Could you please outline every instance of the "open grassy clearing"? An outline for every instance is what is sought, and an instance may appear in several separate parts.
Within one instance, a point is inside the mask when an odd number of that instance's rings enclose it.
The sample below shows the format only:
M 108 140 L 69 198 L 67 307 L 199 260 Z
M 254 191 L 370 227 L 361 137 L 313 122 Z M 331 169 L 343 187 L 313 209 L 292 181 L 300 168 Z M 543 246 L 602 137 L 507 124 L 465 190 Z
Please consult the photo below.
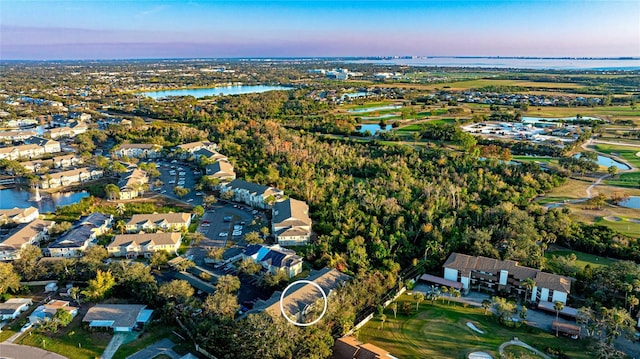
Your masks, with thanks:
M 581 269 L 585 267 L 588 263 L 594 270 L 595 268 L 608 265 L 614 262 L 616 260 L 604 257 L 586 253 L 573 250 L 565 249 L 554 249 L 552 250 L 547 250 L 545 253 L 545 258 L 550 259 L 554 256 L 567 256 L 571 254 L 575 254 L 577 258 L 575 264 Z
M 544 198 L 551 197 L 561 197 L 565 199 L 577 199 L 586 197 L 586 190 L 589 185 L 593 182 L 577 180 L 578 179 L 568 178 L 564 184 L 560 186 L 555 188 L 550 192 L 545 194 Z
M 495 359 L 499 357 L 497 351 L 500 344 L 510 340 L 515 336 L 542 351 L 548 347 L 562 349 L 570 358 L 591 358 L 586 347 L 587 342 L 560 337 L 556 338 L 553 334 L 526 326 L 519 328 L 507 328 L 498 323 L 496 319 L 489 315 L 484 315 L 484 309 L 471 307 L 464 308 L 457 304 L 446 305 L 439 301 L 433 305 L 429 302 L 422 302 L 417 313 L 413 297 L 405 294 L 398 299 L 398 307 L 402 308 L 402 302 L 411 302 L 412 312 L 408 316 L 399 311 L 396 320 L 390 308 L 385 309 L 386 321 L 382 329 L 380 320 L 376 317 L 359 330 L 359 339 L 364 342 L 370 342 L 388 351 L 394 356 L 402 358 L 465 358 L 472 351 L 484 351 L 492 354 Z M 466 326 L 466 322 L 472 322 L 486 334 L 476 333 Z
M 384 106 L 391 105 L 395 103 L 394 101 L 379 101 L 377 102 L 370 102 L 365 104 L 359 105 L 346 105 L 342 107 L 349 110 L 362 109 L 366 109 L 374 107 Z
M 629 172 L 627 173 L 623 173 L 617 176 L 613 179 L 605 180 L 605 183 L 609 185 L 623 187 L 631 189 L 640 189 L 640 172 Z
M 91 333 L 82 328 L 81 323 L 81 315 L 79 315 L 65 328 L 61 328 L 59 332 L 53 335 L 34 332 L 30 332 L 19 339 L 16 344 L 27 345 L 40 348 L 60 354 L 72 359 L 96 358 L 100 357 L 111 337 L 111 333 L 99 332 Z
M 640 238 L 640 224 L 629 220 L 640 219 L 640 215 L 638 210 L 629 208 L 610 206 L 605 206 L 601 209 L 588 209 L 584 203 L 578 203 L 576 204 L 569 204 L 565 205 L 571 210 L 572 215 L 578 220 L 587 223 L 604 225 L 631 237 Z

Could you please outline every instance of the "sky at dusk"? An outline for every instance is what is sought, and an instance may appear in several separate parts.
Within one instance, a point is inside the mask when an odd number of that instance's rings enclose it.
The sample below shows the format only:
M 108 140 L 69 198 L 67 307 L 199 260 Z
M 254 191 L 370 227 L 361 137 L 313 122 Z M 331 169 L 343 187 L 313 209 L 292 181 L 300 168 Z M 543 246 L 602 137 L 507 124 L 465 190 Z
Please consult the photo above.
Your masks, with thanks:
M 135 58 L 353 56 L 382 56 L 405 55 L 434 56 L 489 56 L 596 57 L 640 56 L 640 0 L 617 1 L 613 0 L 591 1 L 564 0 L 484 1 L 379 1 L 375 0 L 363 1 L 153 1 L 149 0 L 127 1 L 62 1 L 0 0 L 0 59 L 110 59 Z

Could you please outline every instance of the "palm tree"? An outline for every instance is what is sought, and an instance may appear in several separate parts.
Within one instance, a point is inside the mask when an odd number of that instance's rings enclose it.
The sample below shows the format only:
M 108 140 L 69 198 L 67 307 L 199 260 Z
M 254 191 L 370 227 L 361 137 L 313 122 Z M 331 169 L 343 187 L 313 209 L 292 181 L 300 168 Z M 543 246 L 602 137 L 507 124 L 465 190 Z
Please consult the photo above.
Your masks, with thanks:
M 394 320 L 397 316 L 397 312 L 398 308 L 397 302 L 393 302 L 391 305 L 391 310 L 393 311 L 394 315 Z
M 533 289 L 536 285 L 536 281 L 531 278 L 527 278 L 522 281 L 521 281 L 520 285 L 526 289 L 525 300 L 525 302 L 529 301 L 529 294 Z
M 126 223 L 122 220 L 118 220 L 114 225 L 114 229 L 120 231 L 121 234 L 124 234 L 126 227 Z
M 460 298 L 461 296 L 461 292 L 458 290 L 454 290 L 453 292 L 453 296 L 456 298 Z
M 445 286 L 442 286 L 441 291 L 443 295 L 449 293 L 449 288 Z M 444 303 L 444 295 L 442 298 L 443 300 L 443 305 Z
M 486 315 L 487 314 L 487 310 L 491 307 L 492 303 L 493 302 L 489 299 L 484 299 L 482 302 L 482 306 L 484 309 L 484 315 Z
M 126 205 L 123 203 L 118 203 L 116 209 L 116 213 L 119 217 L 123 217 L 124 214 L 126 210 Z
M 418 311 L 419 307 L 419 305 L 425 298 L 424 294 L 420 292 L 416 292 L 414 295 L 414 299 L 416 300 L 416 311 Z
M 559 312 L 563 310 L 564 306 L 563 302 L 557 301 L 554 304 L 554 309 L 556 312 L 556 321 L 558 321 L 559 313 Z M 556 327 L 556 336 L 558 336 L 558 331 L 559 327 L 557 325 Z
M 381 314 L 380 317 L 381 325 L 381 329 L 383 329 L 384 328 L 384 324 L 387 318 L 385 314 Z

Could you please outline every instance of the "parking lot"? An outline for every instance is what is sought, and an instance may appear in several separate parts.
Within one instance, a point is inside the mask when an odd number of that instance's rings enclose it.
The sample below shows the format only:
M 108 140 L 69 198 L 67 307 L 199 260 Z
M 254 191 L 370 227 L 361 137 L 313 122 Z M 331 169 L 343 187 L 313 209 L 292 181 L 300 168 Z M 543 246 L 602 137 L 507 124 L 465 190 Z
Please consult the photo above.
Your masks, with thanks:
M 193 260 L 197 263 L 203 263 L 208 248 L 217 247 L 226 247 L 231 240 L 240 245 L 244 244 L 242 239 L 245 234 L 250 231 L 249 226 L 257 216 L 259 222 L 265 221 L 263 213 L 253 214 L 253 210 L 245 206 L 236 205 L 238 208 L 231 204 L 218 203 L 204 213 L 197 231 L 203 234 L 205 238 L 201 240 L 197 247 L 193 247 L 189 252 L 189 255 L 193 255 Z M 234 235 L 234 226 L 240 226 L 243 228 L 236 231 L 236 235 Z
M 202 205 L 203 197 L 202 192 L 198 192 L 194 188 L 196 184 L 199 180 L 201 175 L 198 170 L 194 169 L 191 164 L 180 162 L 174 160 L 165 162 L 161 161 L 156 162 L 160 175 L 159 179 L 163 182 L 162 186 L 157 188 L 153 188 L 154 192 L 158 193 L 171 198 L 181 200 L 194 206 L 198 205 Z M 172 189 L 177 186 L 179 186 L 190 189 L 190 192 L 182 198 L 177 197 Z

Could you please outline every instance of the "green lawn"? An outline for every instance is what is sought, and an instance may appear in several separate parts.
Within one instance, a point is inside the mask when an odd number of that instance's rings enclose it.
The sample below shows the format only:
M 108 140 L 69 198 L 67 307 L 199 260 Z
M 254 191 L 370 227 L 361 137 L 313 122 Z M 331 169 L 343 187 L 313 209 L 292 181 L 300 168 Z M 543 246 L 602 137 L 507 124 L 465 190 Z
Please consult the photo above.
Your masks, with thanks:
M 537 201 L 535 202 L 540 205 L 545 205 L 551 203 L 558 203 L 563 202 L 566 200 L 571 200 L 576 198 L 565 196 L 553 196 L 551 197 L 544 197 Z
M 413 124 L 398 128 L 396 131 L 401 132 L 411 132 L 420 131 L 422 126 L 418 124 Z
M 628 236 L 636 238 L 640 238 L 640 223 L 633 222 L 622 216 L 617 216 L 622 220 L 618 221 L 613 221 L 602 218 L 595 219 L 595 223 L 605 225 L 615 230 Z M 639 216 L 633 217 L 638 219 Z
M 550 259 L 554 256 L 566 256 L 572 253 L 576 255 L 576 264 L 580 269 L 584 268 L 588 264 L 590 264 L 592 268 L 595 268 L 608 265 L 616 261 L 608 258 L 586 253 L 573 250 L 565 249 L 560 249 L 558 250 L 550 250 L 545 252 L 545 258 Z
M 510 340 L 515 336 L 543 352 L 548 347 L 561 349 L 571 358 L 592 358 L 587 349 L 587 342 L 582 340 L 573 340 L 563 337 L 557 338 L 551 333 L 526 326 L 517 329 L 507 328 L 498 323 L 491 315 L 484 315 L 482 308 L 464 308 L 453 303 L 449 306 L 438 301 L 433 305 L 429 302 L 422 302 L 419 311 L 415 312 L 415 303 L 411 295 L 403 295 L 398 299 L 399 307 L 406 301 L 412 302 L 412 313 L 408 315 L 398 313 L 398 318 L 394 319 L 393 313 L 388 307 L 385 313 L 387 319 L 382 330 L 380 320 L 375 318 L 360 329 L 359 340 L 372 343 L 388 351 L 393 355 L 400 358 L 466 358 L 469 353 L 475 351 L 484 351 L 492 354 L 494 358 L 499 358 L 497 351 L 500 344 Z M 466 322 L 472 322 L 486 334 L 476 333 L 466 326 Z
M 16 343 L 45 349 L 65 356 L 71 359 L 76 359 L 99 358 L 111 338 L 111 334 L 102 332 L 91 333 L 83 329 L 81 325 L 81 319 L 78 315 L 69 326 L 60 330 L 60 332 L 53 335 L 34 332 L 33 331 L 21 337 Z
M 640 188 L 640 172 L 631 172 L 629 173 L 623 173 L 617 176 L 615 179 L 605 180 L 605 183 L 611 185 L 622 187 L 635 188 Z
M 351 109 L 349 110 L 358 109 L 367 109 L 367 108 L 383 106 L 389 105 L 393 103 L 392 101 L 383 101 L 379 102 L 373 102 L 367 103 L 363 105 L 348 105 L 343 107 L 346 109 Z
M 158 324 L 159 325 L 151 325 L 147 327 L 140 337 L 140 338 L 134 341 L 123 345 L 118 349 L 113 358 L 116 359 L 124 359 L 127 357 L 164 338 L 168 338 L 177 344 L 184 341 L 171 333 L 177 328 L 170 326 Z

